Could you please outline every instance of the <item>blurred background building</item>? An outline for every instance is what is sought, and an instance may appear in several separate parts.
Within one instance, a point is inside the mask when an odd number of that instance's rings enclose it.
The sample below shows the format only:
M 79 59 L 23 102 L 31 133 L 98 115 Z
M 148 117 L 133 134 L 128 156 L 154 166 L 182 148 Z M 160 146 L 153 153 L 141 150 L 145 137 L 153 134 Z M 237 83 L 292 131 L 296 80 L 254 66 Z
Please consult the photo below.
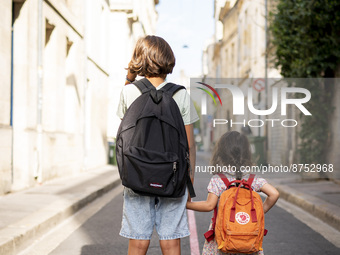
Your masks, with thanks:
M 238 124 L 230 127 L 230 120 L 241 124 L 244 119 L 258 119 L 265 122 L 266 116 L 259 116 L 250 112 L 247 106 L 247 100 L 248 88 L 253 87 L 256 82 L 262 83 L 262 91 L 253 90 L 253 103 L 255 108 L 261 110 L 269 109 L 272 105 L 272 97 L 273 87 L 279 90 L 277 110 L 281 108 L 280 101 L 280 88 L 288 86 L 286 82 L 279 82 L 284 78 L 280 75 L 280 71 L 275 66 L 275 48 L 271 43 L 268 28 L 270 24 L 268 14 L 276 8 L 276 0 L 261 0 L 257 1 L 245 0 L 214 0 L 214 9 L 215 31 L 214 36 L 206 41 L 206 45 L 203 51 L 202 62 L 203 81 L 209 82 L 210 77 L 212 83 L 218 82 L 223 83 L 228 82 L 239 87 L 245 95 L 245 114 L 241 116 L 233 115 L 233 101 L 232 94 L 225 89 L 220 94 L 223 104 L 222 110 L 215 110 L 212 100 L 208 100 L 208 115 L 201 117 L 201 126 L 203 145 L 204 150 L 211 150 L 221 135 L 229 130 L 241 131 L 242 125 Z M 263 156 L 259 163 L 269 163 L 273 165 L 287 165 L 293 163 L 306 163 L 299 162 L 298 153 L 299 138 L 298 133 L 300 127 L 294 128 L 284 128 L 278 121 L 274 128 L 267 128 L 272 124 L 268 122 L 262 127 L 251 127 L 251 136 L 262 138 Z M 332 137 L 329 150 L 327 152 L 327 162 L 333 162 L 335 166 L 339 160 L 337 156 L 339 152 L 337 146 L 339 139 L 339 119 L 340 97 L 334 95 L 334 112 L 330 120 L 332 132 L 326 135 Z M 299 120 L 299 109 L 291 105 L 287 105 L 287 116 L 281 116 L 280 109 L 269 115 L 270 119 L 294 119 Z M 213 118 L 218 119 L 225 119 L 229 121 L 228 125 L 217 125 L 213 127 Z M 328 173 L 327 177 L 336 179 L 340 178 L 338 171 L 332 173 Z M 339 88 L 335 85 L 334 93 L 338 96 Z M 339 67 L 335 77 L 339 77 Z M 254 125 L 259 125 L 255 121 Z
M 108 142 L 114 139 L 119 122 L 115 113 L 120 91 L 125 81 L 125 68 L 130 60 L 135 42 L 141 36 L 155 33 L 157 14 L 155 7 L 159 0 L 3 0 L 0 3 L 0 60 L 1 74 L 0 91 L 0 194 L 22 189 L 61 176 L 71 176 L 87 169 L 99 167 L 108 164 Z
M 214 0 L 215 36 L 208 42 L 203 54 L 203 74 L 206 79 L 210 77 L 215 78 L 221 82 L 231 82 L 242 90 L 247 101 L 248 88 L 259 78 L 262 78 L 261 82 L 264 83 L 264 77 L 281 78 L 279 71 L 275 68 L 273 64 L 270 65 L 266 54 L 268 47 L 266 36 L 267 32 L 266 8 L 272 8 L 272 1 L 230 0 L 232 1 L 220 0 Z M 216 112 L 214 118 L 232 120 L 236 122 L 242 123 L 244 119 L 258 119 L 258 116 L 253 114 L 245 107 L 245 116 L 236 116 L 232 114 L 233 110 L 232 105 L 233 101 L 231 92 L 221 93 L 223 105 L 223 110 Z M 241 131 L 241 125 L 236 125 L 232 128 L 228 125 L 219 125 L 214 128 L 213 137 L 211 132 L 207 132 L 209 137 L 203 139 L 207 141 L 210 139 L 212 145 L 216 142 L 223 133 L 230 129 Z M 275 145 L 270 150 L 270 154 L 268 160 L 277 164 L 289 163 L 285 161 L 287 151 Z M 254 103 L 257 109 L 267 109 L 265 105 L 265 91 L 258 92 L 254 90 L 253 93 Z M 272 138 L 268 141 L 276 143 L 278 140 L 286 141 L 288 136 L 294 138 L 288 134 L 283 134 L 280 129 L 275 129 L 276 133 L 268 134 Z M 252 134 L 258 136 L 262 136 L 266 135 L 267 131 L 264 127 L 260 128 L 251 128 Z M 267 94 L 271 93 L 271 83 Z M 268 102 L 269 107 L 272 102 Z M 260 92 L 262 97 L 259 97 Z M 212 124 L 210 128 L 212 131 Z

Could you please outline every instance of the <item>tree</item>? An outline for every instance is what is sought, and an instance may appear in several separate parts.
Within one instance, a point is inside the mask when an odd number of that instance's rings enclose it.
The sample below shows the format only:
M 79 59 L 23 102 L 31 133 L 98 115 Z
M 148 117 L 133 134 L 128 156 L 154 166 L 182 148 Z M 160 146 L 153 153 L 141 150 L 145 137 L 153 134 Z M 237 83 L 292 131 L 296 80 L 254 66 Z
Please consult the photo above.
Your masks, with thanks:
M 340 0 L 277 0 L 277 7 L 275 11 L 270 14 L 271 20 L 270 24 L 271 42 L 275 48 L 276 65 L 281 71 L 282 76 L 286 78 L 316 78 L 305 82 L 303 86 L 310 91 L 312 95 L 312 99 L 306 104 L 306 108 L 311 112 L 313 117 L 301 116 L 302 125 L 299 134 L 301 141 L 299 149 L 301 163 L 326 163 L 326 158 L 327 148 L 330 130 L 329 121 L 332 111 L 332 88 L 334 87 L 333 80 L 317 78 L 335 78 L 335 69 L 339 66 L 340 60 L 340 12 L 335 10 L 340 10 Z

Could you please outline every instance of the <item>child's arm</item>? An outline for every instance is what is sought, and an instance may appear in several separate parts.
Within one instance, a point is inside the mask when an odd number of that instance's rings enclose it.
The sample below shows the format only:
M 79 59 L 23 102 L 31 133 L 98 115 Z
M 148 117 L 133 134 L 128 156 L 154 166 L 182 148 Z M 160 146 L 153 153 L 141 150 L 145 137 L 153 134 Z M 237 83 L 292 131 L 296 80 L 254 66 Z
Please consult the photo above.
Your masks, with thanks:
M 267 195 L 267 197 L 264 202 L 263 204 L 263 208 L 265 214 L 266 213 L 274 206 L 277 201 L 279 197 L 279 193 L 276 188 L 271 185 L 267 183 L 265 184 L 264 184 L 260 190 Z
M 186 208 L 189 209 L 202 212 L 207 212 L 211 211 L 216 207 L 218 200 L 218 196 L 212 193 L 208 193 L 207 200 L 205 201 L 200 201 L 194 202 L 188 201 L 186 205 Z

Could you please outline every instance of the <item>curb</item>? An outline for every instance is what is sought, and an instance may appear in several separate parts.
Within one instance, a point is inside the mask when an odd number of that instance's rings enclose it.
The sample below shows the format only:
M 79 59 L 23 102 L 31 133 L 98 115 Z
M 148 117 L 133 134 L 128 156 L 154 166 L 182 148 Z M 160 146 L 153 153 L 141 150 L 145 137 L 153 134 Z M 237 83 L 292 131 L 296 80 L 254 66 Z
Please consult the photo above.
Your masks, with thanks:
M 280 198 L 282 198 L 287 201 L 297 206 L 310 213 L 314 216 L 318 218 L 339 231 L 340 231 L 340 217 L 339 212 L 340 208 L 328 202 L 316 197 L 303 193 L 302 193 L 295 189 L 283 184 L 278 184 L 273 181 L 270 182 L 276 187 L 280 194 Z
M 100 187 L 95 187 L 89 192 L 85 192 L 72 201 L 69 201 L 62 199 L 56 201 L 44 208 L 5 228 L 0 230 L 0 255 L 14 255 L 29 246 L 33 240 L 37 239 L 46 233 L 52 228 L 56 226 L 69 217 L 99 197 L 108 192 L 120 184 L 120 179 L 117 171 L 114 171 L 112 180 L 107 181 Z

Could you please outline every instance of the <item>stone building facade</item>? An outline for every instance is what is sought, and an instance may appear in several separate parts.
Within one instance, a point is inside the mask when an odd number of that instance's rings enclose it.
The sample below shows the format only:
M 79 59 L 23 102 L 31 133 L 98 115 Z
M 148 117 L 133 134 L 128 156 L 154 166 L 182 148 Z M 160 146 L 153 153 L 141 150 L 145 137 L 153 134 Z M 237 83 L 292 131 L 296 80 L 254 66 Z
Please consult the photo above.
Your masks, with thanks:
M 62 176 L 71 176 L 87 169 L 101 167 L 108 163 L 108 142 L 114 138 L 119 121 L 115 116 L 119 92 L 124 83 L 126 73 L 124 69 L 131 57 L 133 47 L 137 39 L 141 36 L 154 33 L 157 17 L 155 6 L 158 0 L 97 0 L 3 0 L 0 4 L 0 66 L 2 71 L 0 86 L 0 194 L 22 189 Z
M 287 87 L 287 83 L 282 78 L 279 72 L 274 66 L 274 49 L 267 38 L 266 46 L 266 10 L 265 6 L 267 2 L 267 14 L 275 8 L 275 1 L 269 0 L 252 1 L 248 0 L 214 0 L 215 8 L 214 14 L 215 20 L 215 34 L 203 52 L 203 70 L 204 80 L 209 81 L 210 77 L 220 82 L 231 82 L 240 88 L 245 96 L 244 115 L 233 115 L 233 96 L 228 90 L 218 90 L 223 103 L 223 109 L 214 112 L 213 116 L 205 120 L 206 124 L 213 118 L 231 120 L 238 123 L 252 119 L 254 126 L 263 120 L 266 124 L 262 127 L 251 127 L 252 135 L 265 137 L 265 154 L 267 163 L 275 165 L 288 165 L 292 163 L 304 163 L 299 161 L 297 152 L 299 141 L 299 126 L 292 128 L 285 127 L 279 122 L 285 119 L 293 119 L 300 123 L 300 110 L 291 104 L 286 106 L 286 115 L 281 114 L 281 89 Z M 327 154 L 327 161 L 335 166 L 334 172 L 327 173 L 327 177 L 336 180 L 340 177 L 337 161 L 339 161 L 339 111 L 340 105 L 339 86 L 335 85 L 333 101 L 334 111 L 330 123 L 331 130 L 329 134 L 330 142 Z M 254 82 L 260 78 L 263 86 L 265 76 L 268 77 L 267 89 L 260 92 L 252 89 L 254 107 L 260 110 L 269 109 L 273 103 L 272 93 L 274 89 L 278 89 L 277 102 L 277 111 L 267 116 L 259 116 L 252 113 L 247 106 L 248 88 L 252 88 Z M 241 130 L 242 125 L 218 125 L 213 128 L 211 122 L 203 136 L 205 143 L 205 149 L 211 149 L 222 134 L 229 130 Z M 269 119 L 281 120 L 274 123 L 265 121 Z M 314 175 L 309 177 L 319 177 L 318 172 Z M 340 75 L 339 69 L 336 73 L 336 78 Z M 334 82 L 339 83 L 338 77 Z M 210 109 L 214 108 L 210 104 Z
M 245 97 L 245 111 L 244 115 L 233 115 L 233 98 L 231 93 L 227 89 L 219 90 L 223 104 L 223 108 L 215 112 L 214 118 L 219 119 L 226 119 L 229 121 L 228 125 L 218 125 L 212 129 L 214 134 L 210 138 L 212 145 L 216 142 L 223 133 L 229 130 L 236 130 L 241 131 L 243 124 L 230 125 L 231 120 L 235 123 L 243 123 L 245 119 L 247 124 L 248 120 L 257 120 L 260 118 L 248 110 L 247 104 L 248 96 L 248 89 L 260 78 L 264 79 L 266 77 L 277 78 L 281 77 L 278 71 L 269 61 L 270 55 L 266 58 L 266 50 L 270 51 L 266 46 L 266 35 L 265 0 L 260 1 L 240 0 L 215 0 L 215 9 L 214 13 L 215 21 L 215 37 L 213 43 L 209 44 L 204 55 L 206 60 L 205 75 L 206 79 L 210 77 L 215 78 L 220 82 L 227 82 L 239 87 L 242 91 Z M 286 157 L 290 152 L 286 150 L 287 146 L 278 146 L 278 144 L 283 144 L 290 139 L 291 150 L 295 149 L 295 136 L 278 127 L 274 129 L 264 127 L 250 127 L 251 131 L 254 136 L 263 136 L 267 137 L 267 162 L 273 162 L 276 164 L 284 164 L 289 157 Z M 270 96 L 266 102 L 266 92 L 253 90 L 253 102 L 256 109 L 266 109 L 266 104 L 270 107 L 272 102 Z M 271 96 L 273 86 L 286 86 L 269 79 L 267 95 Z M 272 1 L 267 1 L 267 5 L 268 9 L 272 8 Z M 272 118 L 281 118 L 281 116 L 269 116 Z M 261 116 L 260 121 L 265 121 L 265 117 Z M 274 113 L 280 114 L 280 111 Z

